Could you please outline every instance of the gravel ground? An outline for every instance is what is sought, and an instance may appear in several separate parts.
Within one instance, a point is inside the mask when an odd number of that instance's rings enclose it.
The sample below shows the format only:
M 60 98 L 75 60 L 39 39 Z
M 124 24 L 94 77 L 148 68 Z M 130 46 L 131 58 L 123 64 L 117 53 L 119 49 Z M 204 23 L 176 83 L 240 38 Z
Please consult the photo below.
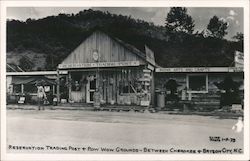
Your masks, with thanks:
M 168 150 L 168 154 L 171 148 L 189 150 L 209 149 L 216 150 L 226 149 L 243 148 L 243 132 L 237 133 L 232 130 L 232 126 L 236 124 L 238 120 L 232 119 L 218 119 L 218 117 L 212 116 L 182 115 L 173 115 L 157 113 L 114 112 L 109 112 L 101 111 L 97 112 L 91 111 L 63 110 L 47 110 L 43 111 L 31 110 L 7 110 L 7 146 L 20 146 L 40 148 L 46 148 L 42 150 L 29 150 L 25 149 L 19 150 L 11 148 L 7 148 L 9 152 L 16 152 L 55 153 L 115 153 L 119 152 L 134 153 L 134 149 L 139 149 L 139 153 L 144 152 L 145 148 L 152 149 L 161 149 Z M 219 142 L 209 141 L 210 136 L 216 137 L 217 135 L 221 139 L 229 138 L 229 141 L 223 140 Z M 108 148 L 115 150 L 112 152 L 102 151 L 101 148 Z M 230 142 L 231 138 L 235 139 L 235 142 Z M 124 151 L 119 150 L 119 148 L 126 150 Z

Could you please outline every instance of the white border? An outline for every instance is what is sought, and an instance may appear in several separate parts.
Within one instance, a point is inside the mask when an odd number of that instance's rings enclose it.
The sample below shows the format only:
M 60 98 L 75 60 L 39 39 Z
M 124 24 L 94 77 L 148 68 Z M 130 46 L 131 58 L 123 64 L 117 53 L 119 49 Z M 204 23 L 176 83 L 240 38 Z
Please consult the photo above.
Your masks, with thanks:
M 0 1 L 1 9 L 1 79 L 1 132 L 1 155 L 1 160 L 71 160 L 139 160 L 248 160 L 249 158 L 249 68 L 250 70 L 249 61 L 249 0 L 180 0 L 176 1 L 172 0 L 166 1 L 159 0 L 135 1 L 114 1 L 106 0 L 102 1 L 98 0 L 90 1 L 92 0 L 80 1 L 58 1 L 23 1 L 19 0 L 17 1 Z M 206 154 L 198 155 L 185 155 L 181 154 L 161 155 L 155 154 L 151 155 L 131 154 L 116 154 L 118 155 L 102 154 L 95 155 L 89 154 L 76 154 L 78 155 L 69 154 L 6 154 L 6 107 L 5 103 L 6 93 L 5 95 L 6 87 L 6 66 L 5 68 L 6 60 L 6 20 L 5 22 L 6 14 L 6 7 L 39 7 L 77 7 L 81 6 L 88 7 L 111 7 L 109 6 L 118 7 L 170 7 L 174 6 L 191 7 L 244 7 L 244 40 L 244 49 L 245 61 L 244 59 L 245 68 L 244 66 L 245 72 L 245 101 L 244 120 L 245 124 L 244 137 L 244 155 L 204 155 Z

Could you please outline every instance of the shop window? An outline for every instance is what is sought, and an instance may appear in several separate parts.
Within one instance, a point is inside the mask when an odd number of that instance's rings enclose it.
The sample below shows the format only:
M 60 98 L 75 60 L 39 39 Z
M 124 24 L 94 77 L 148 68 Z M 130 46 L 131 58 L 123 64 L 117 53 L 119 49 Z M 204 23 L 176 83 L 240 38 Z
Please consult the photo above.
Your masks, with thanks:
M 127 84 L 129 83 L 124 83 L 122 86 L 121 93 L 125 93 L 123 94 L 130 93 L 135 93 L 135 86 L 131 83 Z
M 188 75 L 187 78 L 187 82 L 188 92 L 197 93 L 207 93 L 208 91 L 208 76 L 206 75 Z
M 21 93 L 21 84 L 17 84 L 19 85 L 13 85 L 13 93 Z
M 78 72 L 74 72 L 73 74 L 72 72 L 72 76 L 71 85 L 72 91 L 80 91 L 81 89 L 81 82 L 82 74 Z
M 27 93 L 37 93 L 37 87 L 34 85 L 30 84 L 26 84 L 25 86 L 24 84 L 24 92 Z

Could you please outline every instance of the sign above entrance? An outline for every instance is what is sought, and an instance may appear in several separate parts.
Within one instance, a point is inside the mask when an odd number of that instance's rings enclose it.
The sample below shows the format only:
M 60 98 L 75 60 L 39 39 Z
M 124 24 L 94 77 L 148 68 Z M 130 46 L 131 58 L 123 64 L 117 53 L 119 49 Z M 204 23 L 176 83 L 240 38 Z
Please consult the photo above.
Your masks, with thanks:
M 171 72 L 175 73 L 182 72 L 202 72 L 200 73 L 205 72 L 243 72 L 243 68 L 237 67 L 189 67 L 185 68 L 156 68 L 156 72 L 168 72 L 172 73 Z
M 122 61 L 120 62 L 106 62 L 90 63 L 82 63 L 66 64 L 59 64 L 58 68 L 61 69 L 80 68 L 87 68 L 104 67 L 115 67 L 132 66 L 139 66 L 140 64 L 140 62 L 138 61 Z

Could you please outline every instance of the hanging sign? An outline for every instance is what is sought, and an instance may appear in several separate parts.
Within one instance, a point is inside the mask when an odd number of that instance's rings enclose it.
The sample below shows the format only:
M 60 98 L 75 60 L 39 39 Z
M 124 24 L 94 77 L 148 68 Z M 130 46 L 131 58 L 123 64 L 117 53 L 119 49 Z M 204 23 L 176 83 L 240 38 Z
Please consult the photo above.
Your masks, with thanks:
M 145 69 L 143 69 L 143 72 L 146 73 L 150 73 L 152 71 Z
M 138 61 L 122 61 L 120 62 L 105 62 L 89 63 L 80 63 L 64 64 L 59 64 L 58 68 L 61 69 L 80 68 L 87 68 L 104 67 L 114 67 L 131 66 L 139 66 L 140 64 L 140 62 Z
M 145 46 L 146 60 L 153 65 L 155 65 L 155 60 L 154 53 L 149 47 L 145 45 Z

